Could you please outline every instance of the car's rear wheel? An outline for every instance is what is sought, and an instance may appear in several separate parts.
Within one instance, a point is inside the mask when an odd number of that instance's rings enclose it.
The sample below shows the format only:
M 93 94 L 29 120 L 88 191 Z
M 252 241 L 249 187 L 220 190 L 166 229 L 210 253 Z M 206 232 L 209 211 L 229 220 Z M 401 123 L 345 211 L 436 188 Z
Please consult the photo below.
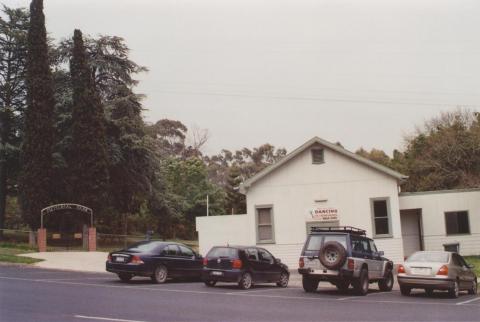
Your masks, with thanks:
M 304 291 L 309 293 L 314 292 L 317 290 L 319 282 L 318 280 L 303 276 L 302 280 L 302 284 Z
M 401 294 L 405 296 L 409 296 L 411 291 L 411 288 L 406 286 L 400 286 L 400 290 Z
M 358 279 L 354 281 L 353 285 L 355 290 L 358 295 L 362 295 L 363 296 L 367 294 L 368 292 L 369 287 L 369 283 L 368 270 L 365 268 L 363 268 L 360 273 L 360 275 Z
M 212 280 L 208 280 L 204 281 L 204 284 L 209 287 L 213 287 L 215 286 L 217 282 Z
M 454 298 L 458 298 L 459 294 L 459 285 L 458 281 L 455 281 L 453 286 L 449 290 L 448 292 L 450 297 Z
M 280 276 L 280 280 L 275 284 L 280 287 L 285 288 L 288 286 L 289 280 L 289 274 L 287 272 L 283 271 Z
M 168 275 L 168 271 L 166 267 L 164 265 L 160 265 L 156 267 L 156 268 L 153 275 L 152 274 L 151 280 L 155 283 L 164 283 L 166 280 Z
M 238 284 L 240 288 L 246 290 L 246 289 L 250 289 L 252 286 L 253 285 L 252 276 L 249 272 L 245 272 L 242 276 Z
M 126 273 L 119 273 L 118 275 L 119 279 L 123 282 L 127 282 L 131 280 L 133 276 L 132 274 Z
M 470 289 L 468 290 L 468 294 L 473 295 L 477 294 L 478 285 L 477 282 L 476 278 L 473 282 L 472 280 L 472 285 Z
M 386 274 L 384 278 L 385 279 L 380 280 L 378 283 L 380 291 L 386 292 L 387 291 L 391 291 L 393 287 L 394 281 L 393 273 L 390 269 Z
M 343 291 L 349 290 L 348 289 L 350 285 L 350 281 L 346 280 L 342 280 L 340 281 L 336 281 L 334 285 L 336 286 L 338 290 Z

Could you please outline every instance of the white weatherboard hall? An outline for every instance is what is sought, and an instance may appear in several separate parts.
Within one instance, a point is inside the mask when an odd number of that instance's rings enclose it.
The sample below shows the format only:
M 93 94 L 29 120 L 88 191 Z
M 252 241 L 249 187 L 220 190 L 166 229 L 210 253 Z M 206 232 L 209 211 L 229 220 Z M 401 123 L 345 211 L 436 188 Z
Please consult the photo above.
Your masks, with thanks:
M 388 168 L 352 153 L 337 145 L 316 137 L 298 148 L 276 163 L 268 167 L 242 184 L 239 190 L 247 196 L 247 214 L 221 216 L 197 217 L 200 252 L 205 255 L 211 247 L 217 245 L 259 245 L 269 250 L 293 269 L 297 266 L 299 256 L 310 227 L 315 226 L 352 226 L 366 230 L 368 236 L 374 238 L 378 249 L 385 251 L 385 256 L 396 262 L 402 262 L 404 258 L 416 250 L 443 249 L 444 243 L 459 243 L 462 255 L 480 254 L 480 189 L 418 193 L 400 193 L 399 186 L 407 177 Z

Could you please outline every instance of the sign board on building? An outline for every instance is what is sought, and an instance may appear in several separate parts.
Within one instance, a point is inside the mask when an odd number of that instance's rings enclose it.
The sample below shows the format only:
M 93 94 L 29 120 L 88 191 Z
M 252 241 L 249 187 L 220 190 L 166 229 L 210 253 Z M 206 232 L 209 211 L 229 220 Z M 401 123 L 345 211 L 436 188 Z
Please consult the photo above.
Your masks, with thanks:
M 338 221 L 338 210 L 335 208 L 327 207 L 329 208 L 316 208 L 309 211 L 308 218 L 311 221 L 318 221 L 323 222 Z

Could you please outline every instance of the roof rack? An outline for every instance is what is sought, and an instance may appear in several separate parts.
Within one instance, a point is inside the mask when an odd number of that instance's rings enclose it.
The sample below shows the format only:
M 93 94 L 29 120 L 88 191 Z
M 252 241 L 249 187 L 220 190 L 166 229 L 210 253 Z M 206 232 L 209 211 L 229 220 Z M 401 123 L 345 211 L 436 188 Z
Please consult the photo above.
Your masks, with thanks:
M 311 227 L 311 232 L 335 232 L 348 233 L 362 236 L 366 236 L 366 231 L 361 229 L 349 226 L 338 226 L 334 227 Z

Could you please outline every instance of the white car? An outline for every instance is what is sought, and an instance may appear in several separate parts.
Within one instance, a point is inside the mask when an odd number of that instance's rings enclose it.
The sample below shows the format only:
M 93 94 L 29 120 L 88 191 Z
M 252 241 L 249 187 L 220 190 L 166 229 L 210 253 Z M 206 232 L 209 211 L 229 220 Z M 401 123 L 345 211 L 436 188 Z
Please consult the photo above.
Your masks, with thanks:
M 427 294 L 431 295 L 434 290 L 444 290 L 448 291 L 451 297 L 458 297 L 460 291 L 467 290 L 469 294 L 477 294 L 477 278 L 475 274 L 472 270 L 473 266 L 466 263 L 462 256 L 456 253 L 441 251 L 420 251 L 413 254 L 407 259 L 403 265 L 399 265 L 398 270 L 398 281 L 402 295 L 409 295 L 412 288 L 417 288 L 424 289 Z

